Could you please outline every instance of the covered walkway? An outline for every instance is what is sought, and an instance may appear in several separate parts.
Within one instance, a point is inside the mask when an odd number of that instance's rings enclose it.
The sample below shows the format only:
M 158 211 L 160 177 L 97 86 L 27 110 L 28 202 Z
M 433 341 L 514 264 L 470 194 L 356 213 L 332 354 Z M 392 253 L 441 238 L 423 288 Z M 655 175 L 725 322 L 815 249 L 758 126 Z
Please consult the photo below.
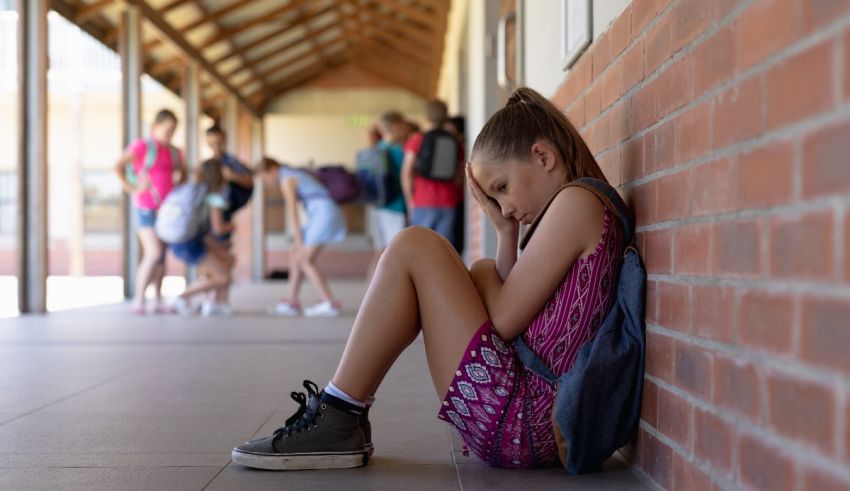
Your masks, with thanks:
M 120 305 L 0 321 L 0 399 L 0 489 L 170 490 L 299 489 L 396 490 L 557 489 L 568 483 L 571 490 L 641 490 L 645 486 L 619 458 L 610 460 L 608 472 L 567 479 L 559 469 L 523 472 L 493 469 L 463 456 L 455 433 L 435 417 L 439 404 L 430 381 L 420 337 L 388 374 L 372 413 L 376 451 L 368 467 L 350 470 L 289 472 L 251 471 L 229 463 L 232 446 L 255 435 L 266 434 L 279 427 L 297 406 L 288 398 L 306 376 L 323 385 L 331 377 L 365 288 L 363 282 L 339 282 L 335 284 L 345 303 L 345 316 L 324 320 L 270 318 L 263 311 L 279 294 L 280 284 L 246 285 L 235 292 L 241 315 L 232 319 L 186 319 L 172 316 L 128 318 Z

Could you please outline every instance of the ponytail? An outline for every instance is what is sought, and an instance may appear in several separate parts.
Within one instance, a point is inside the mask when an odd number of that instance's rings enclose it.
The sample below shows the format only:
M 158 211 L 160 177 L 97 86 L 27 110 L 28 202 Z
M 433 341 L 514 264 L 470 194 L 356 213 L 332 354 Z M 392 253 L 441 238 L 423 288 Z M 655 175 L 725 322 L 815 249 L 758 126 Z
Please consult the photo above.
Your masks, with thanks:
M 533 89 L 523 87 L 515 90 L 509 97 L 505 106 L 494 114 L 483 127 L 473 146 L 472 156 L 484 156 L 487 160 L 502 161 L 511 159 L 525 160 L 529 158 L 532 146 L 539 140 L 545 140 L 555 147 L 566 167 L 568 182 L 581 177 L 590 177 L 606 181 L 603 173 L 587 145 L 573 125 L 563 113 L 547 99 Z

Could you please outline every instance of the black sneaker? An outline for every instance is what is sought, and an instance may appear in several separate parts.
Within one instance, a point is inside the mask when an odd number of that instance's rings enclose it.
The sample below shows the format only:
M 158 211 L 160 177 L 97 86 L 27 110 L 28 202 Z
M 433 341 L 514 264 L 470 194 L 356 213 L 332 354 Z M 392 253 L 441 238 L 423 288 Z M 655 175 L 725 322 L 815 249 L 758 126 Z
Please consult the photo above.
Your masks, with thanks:
M 374 452 L 374 446 L 371 439 L 371 425 L 368 418 L 369 408 L 370 407 L 366 407 L 363 411 L 359 418 L 359 423 L 364 433 L 364 440 L 365 442 L 364 446 L 367 451 L 369 456 L 372 456 Z
M 294 415 L 287 419 L 284 426 L 278 429 L 270 436 L 250 441 L 236 447 L 232 452 L 233 463 L 256 469 L 285 470 L 345 468 L 358 467 L 367 464 L 369 454 L 365 446 L 364 430 L 361 426 L 362 409 L 318 390 L 313 382 L 303 381 L 308 393 L 292 392 L 291 397 L 301 405 Z

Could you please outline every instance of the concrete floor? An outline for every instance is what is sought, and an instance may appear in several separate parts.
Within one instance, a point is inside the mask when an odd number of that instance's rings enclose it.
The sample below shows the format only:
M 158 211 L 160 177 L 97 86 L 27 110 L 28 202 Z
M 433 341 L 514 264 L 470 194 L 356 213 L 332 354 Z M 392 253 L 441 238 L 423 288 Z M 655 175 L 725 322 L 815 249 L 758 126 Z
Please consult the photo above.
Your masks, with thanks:
M 264 311 L 282 290 L 283 284 L 242 286 L 234 294 L 240 315 L 231 319 L 184 319 L 172 316 L 130 317 L 123 305 L 87 309 L 0 321 L 0 489 L 171 490 L 326 489 L 367 490 L 519 489 L 626 490 L 647 488 L 620 459 L 611 459 L 602 473 L 569 478 L 558 469 L 538 471 L 495 470 L 461 454 L 456 434 L 435 417 L 439 404 L 429 377 L 421 339 L 403 354 L 386 379 L 372 413 L 376 453 L 366 468 L 334 471 L 274 472 L 252 471 L 230 464 L 230 448 L 247 439 L 272 432 L 297 408 L 288 396 L 308 377 L 323 387 L 333 373 L 366 285 L 361 282 L 334 284 L 345 305 L 345 316 L 330 320 L 283 319 L 266 317 Z

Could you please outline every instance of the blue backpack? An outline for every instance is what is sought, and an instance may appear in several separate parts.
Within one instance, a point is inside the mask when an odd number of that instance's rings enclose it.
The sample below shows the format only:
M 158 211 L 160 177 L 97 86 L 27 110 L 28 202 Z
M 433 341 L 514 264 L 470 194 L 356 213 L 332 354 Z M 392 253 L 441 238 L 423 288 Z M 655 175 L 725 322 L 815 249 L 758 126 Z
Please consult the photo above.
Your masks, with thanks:
M 382 207 L 396 200 L 402 193 L 399 173 L 397 172 L 388 148 L 382 148 L 379 144 L 360 151 L 356 155 L 357 176 L 361 189 L 363 201 L 374 206 Z
M 558 384 L 553 412 L 556 438 L 562 463 L 570 475 L 596 471 L 615 451 L 628 443 L 636 432 L 640 417 L 645 359 L 645 291 L 646 274 L 637 249 L 632 245 L 634 236 L 634 220 L 616 190 L 605 182 L 589 178 L 580 178 L 567 186 L 579 186 L 594 192 L 612 212 L 616 213 L 623 229 L 625 249 L 614 303 L 594 337 L 581 347 L 570 370 L 558 378 L 518 336 L 515 343 L 519 359 L 530 370 L 547 381 Z

